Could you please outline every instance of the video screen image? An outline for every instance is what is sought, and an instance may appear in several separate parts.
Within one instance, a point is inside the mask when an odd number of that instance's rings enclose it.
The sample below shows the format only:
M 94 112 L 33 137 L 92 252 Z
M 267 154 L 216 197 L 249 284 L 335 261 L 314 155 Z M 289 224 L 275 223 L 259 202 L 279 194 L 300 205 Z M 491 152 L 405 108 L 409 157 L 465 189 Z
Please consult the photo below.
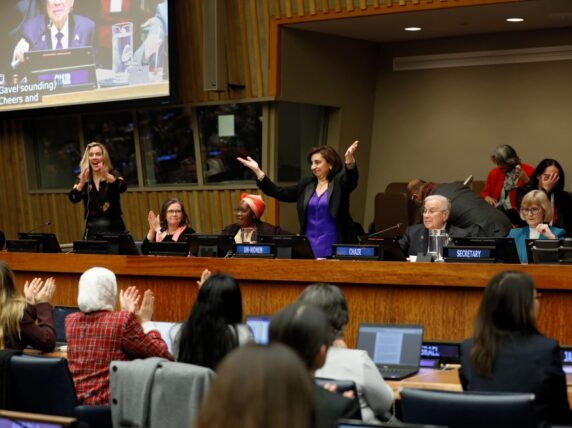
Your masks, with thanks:
M 169 0 L 3 0 L 0 5 L 0 111 L 16 110 L 169 96 L 169 27 L 168 16 Z

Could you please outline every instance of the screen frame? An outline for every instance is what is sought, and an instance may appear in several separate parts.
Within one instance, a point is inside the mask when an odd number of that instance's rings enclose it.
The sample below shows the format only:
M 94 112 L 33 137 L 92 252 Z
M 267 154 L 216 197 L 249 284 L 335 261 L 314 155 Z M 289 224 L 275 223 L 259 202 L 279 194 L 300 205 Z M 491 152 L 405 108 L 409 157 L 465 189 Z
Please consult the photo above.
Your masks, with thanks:
M 169 70 L 169 94 L 161 96 L 141 98 L 135 98 L 98 102 L 91 102 L 76 104 L 69 104 L 57 106 L 36 106 L 34 107 L 0 111 L 0 118 L 5 119 L 33 119 L 37 117 L 61 115 L 73 115 L 122 110 L 138 110 L 146 108 L 152 108 L 173 106 L 182 104 L 180 90 L 181 86 L 180 79 L 181 74 L 179 68 L 180 64 L 178 58 L 179 43 L 178 42 L 179 25 L 182 20 L 177 20 L 177 15 L 175 11 L 177 0 L 168 0 L 168 20 L 169 24 L 168 33 L 168 40 L 169 52 L 168 56 Z

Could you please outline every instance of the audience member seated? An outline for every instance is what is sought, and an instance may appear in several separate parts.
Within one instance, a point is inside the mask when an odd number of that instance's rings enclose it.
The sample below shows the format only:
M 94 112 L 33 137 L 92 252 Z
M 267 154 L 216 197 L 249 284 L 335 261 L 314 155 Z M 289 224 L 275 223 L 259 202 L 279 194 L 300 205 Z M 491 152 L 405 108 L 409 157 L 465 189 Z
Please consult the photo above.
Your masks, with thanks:
M 387 412 L 391 409 L 394 399 L 392 389 L 387 385 L 375 364 L 368 355 L 366 351 L 354 349 L 348 349 L 344 339 L 344 328 L 349 320 L 348 309 L 346 300 L 340 289 L 334 285 L 322 283 L 307 286 L 299 297 L 298 302 L 317 306 L 323 310 L 329 322 L 333 341 L 328 349 L 325 364 L 315 372 L 316 376 L 326 378 L 341 380 L 352 380 L 356 385 L 357 393 L 360 404 L 362 418 L 365 422 L 374 423 L 378 420 L 387 420 L 391 415 Z
M 261 196 L 253 194 L 249 194 L 243 193 L 241 196 L 238 206 L 235 210 L 236 223 L 227 226 L 222 230 L 222 234 L 234 236 L 235 243 L 252 242 L 257 242 L 260 236 L 268 235 L 292 234 L 284 230 L 277 226 L 261 221 L 260 219 L 264 212 L 265 208 L 265 204 Z
M 278 312 L 272 317 L 269 329 L 269 337 L 270 343 L 280 342 L 292 348 L 301 357 L 307 368 L 312 378 L 316 371 L 324 365 L 329 345 L 332 341 L 333 335 L 325 314 L 322 310 L 312 305 L 304 303 L 296 303 L 290 305 Z M 337 394 L 316 385 L 314 389 L 316 404 L 316 428 L 335 428 L 337 419 L 361 419 L 360 409 L 356 401 Z
M 195 232 L 189 225 L 189 218 L 181 202 L 177 199 L 170 199 L 163 204 L 159 216 L 152 211 L 148 213 L 149 230 L 142 244 L 141 250 L 143 254 L 148 254 L 149 250 L 148 246 L 149 242 L 184 242 L 189 236 Z
M 513 226 L 507 215 L 488 204 L 467 186 L 457 182 L 443 184 L 428 182 L 418 179 L 411 179 L 408 184 L 408 191 L 413 201 L 420 205 L 428 195 L 440 195 L 444 196 L 449 200 L 451 205 L 450 214 L 448 220 L 452 225 L 466 230 L 469 236 L 488 237 L 504 237 Z
M 572 199 L 569 192 L 565 191 L 565 178 L 564 171 L 558 161 L 553 159 L 543 159 L 535 169 L 528 185 L 517 189 L 517 205 L 519 209 L 523 198 L 530 190 L 542 190 L 548 195 L 553 212 L 553 218 L 549 225 L 563 228 L 566 232 L 566 236 L 572 236 Z
M 483 199 L 489 204 L 506 213 L 513 224 L 520 225 L 522 220 L 518 215 L 516 200 L 516 189 L 528 183 L 533 172 L 533 166 L 521 162 L 514 148 L 508 145 L 498 145 L 491 157 L 492 162 L 496 165 L 488 174 L 484 187 L 480 194 Z
M 278 343 L 265 347 L 251 345 L 242 347 L 233 351 L 222 361 L 215 380 L 199 412 L 195 428 L 225 428 L 229 427 L 240 428 L 314 428 L 315 408 L 314 387 L 300 358 L 290 348 Z
M 229 275 L 218 273 L 209 276 L 200 287 L 198 294 L 188 318 L 182 325 L 176 336 L 173 347 L 178 361 L 210 368 L 216 370 L 218 364 L 232 349 L 253 341 L 253 337 L 249 327 L 242 323 L 243 318 L 242 301 L 240 287 L 236 280 Z
M 115 274 L 108 269 L 95 267 L 83 273 L 79 281 L 78 304 L 81 311 L 66 316 L 65 327 L 68 344 L 68 363 L 74 382 L 79 403 L 89 405 L 98 405 L 109 404 L 110 397 L 109 380 L 109 366 L 111 361 L 153 357 L 173 358 L 151 319 L 154 305 L 154 297 L 150 290 L 145 291 L 142 301 L 139 307 L 140 294 L 134 286 L 120 292 L 121 311 L 113 311 L 116 304 L 117 286 Z
M 538 190 L 533 190 L 526 194 L 521 203 L 520 212 L 521 218 L 526 222 L 527 226 L 522 227 L 511 230 L 508 236 L 514 238 L 517 248 L 520 260 L 523 263 L 528 262 L 526 247 L 526 239 L 556 239 L 566 236 L 565 230 L 548 224 L 552 221 L 553 215 L 551 204 L 545 192 Z
M 428 249 L 429 235 L 429 231 L 434 230 L 443 230 L 447 233 L 449 237 L 462 237 L 467 236 L 467 231 L 455 226 L 447 221 L 450 215 L 451 205 L 449 201 L 446 197 L 439 195 L 431 195 L 426 197 L 423 203 L 422 216 L 423 224 L 412 225 L 407 227 L 405 233 L 399 241 L 400 246 L 405 254 L 416 256 L 419 253 L 426 254 Z
M 23 297 L 17 289 L 13 272 L 6 262 L 0 260 L 0 349 L 17 349 L 21 350 L 29 346 L 45 352 L 49 352 L 54 350 L 56 339 L 54 324 L 52 313 L 52 307 L 50 303 L 55 290 L 55 278 L 48 278 L 45 282 L 38 278 L 34 278 L 30 283 L 26 280 Z
M 477 315 L 472 338 L 462 343 L 460 378 L 464 390 L 473 391 L 526 393 L 534 393 L 536 410 L 539 421 L 565 425 L 572 423 L 567 395 L 566 377 L 562 367 L 558 342 L 539 333 L 536 325 L 540 295 L 536 290 L 532 279 L 527 273 L 506 271 L 494 276 L 485 289 Z

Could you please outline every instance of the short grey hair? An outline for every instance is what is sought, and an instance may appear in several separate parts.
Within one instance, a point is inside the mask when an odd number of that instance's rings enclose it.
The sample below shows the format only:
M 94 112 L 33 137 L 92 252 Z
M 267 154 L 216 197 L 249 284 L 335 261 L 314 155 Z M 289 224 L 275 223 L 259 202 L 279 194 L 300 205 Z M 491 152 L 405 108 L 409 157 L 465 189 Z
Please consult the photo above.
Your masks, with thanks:
M 328 319 L 329 323 L 334 335 L 334 339 L 343 338 L 343 327 L 348 323 L 349 319 L 348 309 L 346 300 L 340 288 L 334 285 L 325 283 L 316 283 L 308 286 L 303 290 L 298 299 L 298 302 L 303 303 L 310 304 L 318 307 L 324 311 Z
M 428 195 L 424 200 L 424 204 L 429 201 L 436 201 L 440 202 L 441 206 L 442 206 L 446 207 L 446 211 L 451 209 L 451 204 L 449 200 L 449 199 L 442 195 Z

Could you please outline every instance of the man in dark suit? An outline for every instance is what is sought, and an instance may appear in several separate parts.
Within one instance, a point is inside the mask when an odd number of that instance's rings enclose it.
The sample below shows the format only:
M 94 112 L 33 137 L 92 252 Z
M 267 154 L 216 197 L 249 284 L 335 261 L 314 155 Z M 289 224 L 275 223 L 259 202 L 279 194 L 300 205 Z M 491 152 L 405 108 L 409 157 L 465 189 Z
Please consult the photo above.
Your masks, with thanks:
M 429 230 L 443 230 L 451 237 L 463 237 L 468 235 L 466 231 L 447 222 L 449 218 L 451 205 L 449 201 L 446 197 L 439 195 L 432 195 L 425 198 L 422 212 L 423 224 L 418 224 L 407 227 L 405 233 L 399 242 L 400 245 L 405 254 L 411 255 L 426 254 L 428 249 L 429 235 Z
M 445 197 L 450 201 L 451 207 L 448 221 L 453 225 L 466 230 L 469 236 L 484 237 L 505 237 L 513 226 L 508 218 L 504 213 L 488 204 L 478 195 L 465 185 L 457 182 L 443 184 L 428 182 L 418 179 L 411 179 L 408 184 L 408 191 L 414 201 L 421 203 L 428 195 L 441 195 Z
M 16 68 L 25 61 L 24 54 L 29 51 L 33 51 L 74 48 L 90 46 L 94 44 L 95 23 L 89 18 L 72 14 L 74 0 L 44 0 L 46 13 L 27 20 L 22 25 L 20 31 L 21 37 L 14 50 L 12 67 Z

